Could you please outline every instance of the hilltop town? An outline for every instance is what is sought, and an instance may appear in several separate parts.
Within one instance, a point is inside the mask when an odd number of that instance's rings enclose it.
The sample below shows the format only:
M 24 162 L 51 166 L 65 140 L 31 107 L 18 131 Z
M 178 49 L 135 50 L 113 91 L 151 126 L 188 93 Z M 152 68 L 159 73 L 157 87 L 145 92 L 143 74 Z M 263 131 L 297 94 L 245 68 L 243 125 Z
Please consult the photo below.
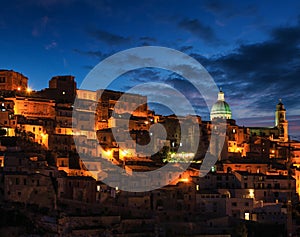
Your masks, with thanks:
M 295 236 L 300 230 L 300 208 L 299 204 L 300 184 L 300 142 L 290 139 L 285 107 L 282 101 L 274 101 L 274 123 L 267 127 L 253 127 L 239 126 L 233 118 L 230 106 L 225 100 L 224 92 L 219 90 L 218 99 L 211 109 L 210 121 L 205 121 L 196 115 L 177 116 L 173 114 L 168 116 L 158 115 L 148 107 L 146 96 L 135 94 L 126 94 L 125 99 L 118 103 L 124 92 L 100 89 L 94 91 L 78 89 L 74 76 L 56 76 L 50 79 L 48 88 L 38 91 L 34 91 L 28 87 L 28 78 L 21 73 L 10 70 L 0 70 L 0 206 L 2 215 L 0 229 L 1 236 L 118 236 L 134 237 L 151 236 L 155 237 L 180 236 Z M 140 179 L 138 183 L 126 183 L 128 189 L 135 190 L 135 186 L 161 186 L 154 190 L 138 192 L 123 191 L 118 185 L 120 180 L 111 181 L 109 186 L 105 181 L 106 177 L 114 174 L 115 169 L 105 170 L 106 163 L 125 170 L 124 176 L 129 176 L 135 172 L 147 172 L 157 170 L 169 163 L 180 164 L 190 163 L 188 168 L 176 177 L 171 172 L 163 172 L 153 179 Z M 201 175 L 201 166 L 207 154 L 217 155 L 217 162 L 211 166 L 206 175 Z M 214 122 L 222 120 L 226 127 L 225 134 L 217 134 L 224 137 L 224 144 L 219 144 L 212 134 L 217 133 Z M 151 126 L 157 124 L 162 125 L 166 132 L 166 138 L 151 132 Z M 155 141 L 143 149 L 139 148 L 148 144 L 151 140 Z M 182 124 L 188 124 L 188 128 L 182 128 Z M 182 129 L 188 129 L 185 134 Z M 197 140 L 192 139 L 197 134 Z

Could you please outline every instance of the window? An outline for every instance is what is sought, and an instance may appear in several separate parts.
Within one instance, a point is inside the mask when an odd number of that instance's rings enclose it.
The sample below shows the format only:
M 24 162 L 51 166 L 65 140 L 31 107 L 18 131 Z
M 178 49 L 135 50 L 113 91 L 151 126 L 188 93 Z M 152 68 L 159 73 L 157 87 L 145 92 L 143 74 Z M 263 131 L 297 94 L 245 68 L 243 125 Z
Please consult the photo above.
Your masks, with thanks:
M 4 77 L 0 77 L 0 83 L 5 83 L 6 82 L 6 78 Z
M 250 220 L 250 213 L 249 212 L 245 212 L 245 220 Z
M 235 207 L 237 207 L 237 203 L 236 202 L 232 202 L 232 206 Z

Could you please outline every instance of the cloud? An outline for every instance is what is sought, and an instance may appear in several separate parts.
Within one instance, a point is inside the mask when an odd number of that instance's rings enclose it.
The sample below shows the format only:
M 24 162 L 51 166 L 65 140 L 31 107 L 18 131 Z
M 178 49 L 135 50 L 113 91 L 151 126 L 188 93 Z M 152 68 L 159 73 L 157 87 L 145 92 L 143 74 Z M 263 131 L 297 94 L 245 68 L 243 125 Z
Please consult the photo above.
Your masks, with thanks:
M 37 37 L 41 35 L 45 30 L 49 22 L 49 17 L 47 16 L 45 16 L 41 18 L 37 21 L 32 30 L 32 35 L 35 37 Z
M 189 19 L 187 18 L 182 20 L 178 23 L 178 27 L 187 31 L 209 44 L 214 43 L 220 42 L 212 28 L 209 26 L 205 25 L 198 20 L 196 19 Z
M 58 42 L 53 41 L 52 42 L 46 45 L 45 44 L 45 49 L 48 50 L 56 48 L 58 44 L 56 43 Z
M 206 0 L 208 1 L 204 1 L 203 8 L 205 10 L 211 13 L 217 17 L 221 17 L 223 20 L 223 18 L 227 20 L 234 17 L 243 16 L 243 17 L 248 16 L 256 16 L 258 11 L 256 6 L 252 4 L 248 4 L 245 6 L 241 7 L 236 4 L 231 4 L 231 3 L 227 1 L 215 0 Z M 221 22 L 217 22 L 217 24 L 219 23 L 224 24 Z
M 280 27 L 274 29 L 269 32 L 269 39 L 265 41 L 251 44 L 242 44 L 236 48 L 233 52 L 208 58 L 196 54 L 192 55 L 205 66 L 214 78 L 218 85 L 223 87 L 233 111 L 233 117 L 247 124 L 252 117 L 259 125 L 257 117 L 266 118 L 271 114 L 273 119 L 274 110 L 279 98 L 282 98 L 287 110 L 287 114 L 291 116 L 296 115 L 296 111 L 300 111 L 300 97 L 299 93 L 300 87 L 300 24 L 292 26 Z M 300 127 L 300 118 L 297 122 L 293 122 L 293 128 Z M 294 133 L 299 133 L 299 131 L 294 130 Z M 298 126 L 294 125 L 298 123 Z
M 103 57 L 103 53 L 99 51 L 85 51 L 77 49 L 73 49 L 73 51 L 81 55 L 93 57 L 101 58 Z
M 193 45 L 187 45 L 180 48 L 199 61 L 209 72 L 216 82 L 218 86 L 223 88 L 227 101 L 230 105 L 233 113 L 233 118 L 238 120 L 238 124 L 253 126 L 274 126 L 274 115 L 275 107 L 278 102 L 279 98 L 282 98 L 287 110 L 287 118 L 293 118 L 290 128 L 293 135 L 300 135 L 300 112 L 300 97 L 299 93 L 300 89 L 300 21 L 295 25 L 277 27 L 268 32 L 269 37 L 265 41 L 248 44 L 242 43 L 231 52 L 208 57 L 200 54 L 191 49 Z M 179 88 L 185 88 L 185 93 L 193 95 L 193 88 L 185 87 L 184 82 L 174 80 Z M 193 23 L 190 25 L 197 25 L 197 23 Z M 217 4 L 214 9 L 217 11 Z
M 100 41 L 105 43 L 109 45 L 117 45 L 129 43 L 132 40 L 128 37 L 126 37 L 108 32 L 109 31 L 99 30 L 92 30 L 88 33 L 93 37 Z
M 144 36 L 139 38 L 140 41 L 144 41 L 150 43 L 156 43 L 157 42 L 156 38 L 147 36 Z
M 232 53 L 220 57 L 212 62 L 222 69 L 227 76 L 228 79 L 233 80 L 241 85 L 241 81 L 247 81 L 248 83 L 244 85 L 245 89 L 254 92 L 259 92 L 263 86 L 265 90 L 269 88 L 275 92 L 279 87 L 281 93 L 291 95 L 295 88 L 295 86 L 299 88 L 299 83 L 294 85 L 299 77 L 300 67 L 300 29 L 298 25 L 297 26 L 274 29 L 270 34 L 270 39 L 264 42 L 245 45 L 241 45 Z

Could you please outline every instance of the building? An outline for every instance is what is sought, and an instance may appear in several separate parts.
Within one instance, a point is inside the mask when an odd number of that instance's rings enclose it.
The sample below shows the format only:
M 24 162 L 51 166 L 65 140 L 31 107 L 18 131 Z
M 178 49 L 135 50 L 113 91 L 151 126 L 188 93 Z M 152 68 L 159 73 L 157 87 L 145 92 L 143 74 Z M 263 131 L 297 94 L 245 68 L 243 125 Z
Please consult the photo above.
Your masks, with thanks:
M 0 70 L 0 90 L 19 91 L 26 91 L 28 88 L 28 78 L 23 75 L 23 74 L 16 72 L 12 70 Z
M 91 177 L 85 176 L 69 176 L 61 175 L 63 176 L 57 178 L 58 186 L 58 198 L 61 198 L 74 200 L 89 203 L 94 203 L 96 200 L 96 180 Z
M 47 88 L 37 93 L 41 96 L 45 98 L 51 99 L 56 101 L 56 103 L 69 103 L 73 104 L 76 96 L 76 86 L 75 77 L 70 75 L 65 75 L 67 76 L 58 76 L 52 77 L 52 78 L 49 82 L 49 88 Z
M 45 118 L 54 119 L 55 115 L 55 103 L 53 100 L 34 97 L 25 97 L 17 96 L 8 99 L 14 102 L 14 115 L 22 115 L 29 118 Z
M 275 116 L 275 127 L 277 127 L 279 131 L 279 137 L 280 141 L 287 142 L 288 140 L 288 122 L 286 119 L 286 110 L 283 104 L 281 99 L 280 98 L 279 102 L 276 107 Z
M 231 114 L 232 116 L 231 110 L 229 105 L 225 100 L 224 93 L 221 89 L 218 94 L 218 99 L 217 101 L 212 107 L 210 115 L 211 120 L 219 118 L 226 119 L 231 119 Z

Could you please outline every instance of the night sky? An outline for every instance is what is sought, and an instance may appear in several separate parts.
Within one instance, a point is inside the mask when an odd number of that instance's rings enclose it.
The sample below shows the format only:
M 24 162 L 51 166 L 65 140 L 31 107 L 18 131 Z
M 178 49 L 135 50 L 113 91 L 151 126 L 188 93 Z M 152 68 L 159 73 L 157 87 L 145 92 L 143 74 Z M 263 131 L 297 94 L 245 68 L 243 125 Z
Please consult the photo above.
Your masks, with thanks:
M 225 92 L 226 100 L 231 106 L 233 117 L 239 125 L 252 126 L 274 126 L 274 109 L 280 97 L 286 107 L 292 138 L 300 138 L 300 1 L 186 1 L 122 1 L 88 0 L 84 1 L 74 0 L 18 0 L 16 1 L 2 1 L 0 12 L 0 69 L 12 69 L 22 73 L 29 78 L 29 85 L 37 91 L 48 86 L 48 80 L 54 75 L 74 75 L 79 86 L 89 71 L 103 59 L 119 51 L 134 47 L 151 45 L 168 47 L 179 50 L 194 57 L 210 72 L 217 84 Z M 180 78 L 155 70 L 146 69 L 130 74 L 115 83 L 113 89 L 124 91 L 139 82 L 153 81 L 157 78 L 164 78 L 175 87 L 180 88 L 187 93 L 195 106 L 202 101 L 192 97 L 193 91 Z M 205 121 L 209 118 L 208 113 L 203 110 L 202 116 Z

